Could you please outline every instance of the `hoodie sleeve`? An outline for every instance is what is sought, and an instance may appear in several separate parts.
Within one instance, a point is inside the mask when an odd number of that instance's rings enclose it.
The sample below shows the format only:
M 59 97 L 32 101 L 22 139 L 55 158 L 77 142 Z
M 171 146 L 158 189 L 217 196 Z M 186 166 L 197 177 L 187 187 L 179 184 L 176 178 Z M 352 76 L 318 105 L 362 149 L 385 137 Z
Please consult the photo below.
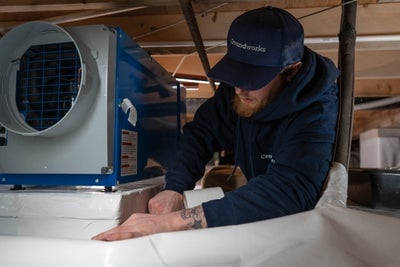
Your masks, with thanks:
M 274 160 L 270 162 L 264 172 L 250 178 L 248 184 L 226 194 L 224 198 L 203 203 L 203 207 L 207 221 L 209 227 L 229 225 L 245 223 L 283 216 L 305 211 L 314 208 L 319 196 L 322 185 L 326 177 L 332 158 L 333 145 L 335 140 L 335 131 L 337 116 L 336 85 L 332 85 L 331 94 L 324 96 L 326 101 L 317 103 L 285 120 L 284 129 L 279 136 L 277 148 L 274 153 Z
M 172 190 L 183 194 L 183 191 L 193 189 L 197 180 L 203 176 L 205 169 L 205 165 L 211 160 L 213 153 L 233 146 L 234 132 L 237 118 L 231 107 L 231 100 L 234 93 L 233 88 L 225 84 L 221 84 L 214 96 L 209 99 L 196 111 L 194 119 L 183 127 L 183 132 L 180 138 L 177 151 L 170 163 L 166 176 L 166 181 L 165 190 Z

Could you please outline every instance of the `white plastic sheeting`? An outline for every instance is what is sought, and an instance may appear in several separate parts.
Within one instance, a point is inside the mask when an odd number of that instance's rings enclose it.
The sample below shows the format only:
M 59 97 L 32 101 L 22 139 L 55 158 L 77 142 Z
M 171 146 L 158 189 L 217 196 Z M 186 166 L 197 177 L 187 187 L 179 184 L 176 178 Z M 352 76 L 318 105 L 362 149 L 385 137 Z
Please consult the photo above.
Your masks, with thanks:
M 336 163 L 331 170 L 328 188 L 316 209 L 294 215 L 247 224 L 188 231 L 165 233 L 134 239 L 114 242 L 15 236 L 0 236 L 0 258 L 1 266 L 94 266 L 99 267 L 104 266 L 171 266 L 175 267 L 204 266 L 264 266 L 275 267 L 294 266 L 299 267 L 322 266 L 326 267 L 383 266 L 388 267 L 400 265 L 400 218 L 385 216 L 344 207 L 343 197 L 347 191 L 347 176 L 344 167 Z M 339 186 L 338 190 L 331 189 L 334 185 Z
M 76 239 L 89 239 L 94 235 L 116 226 L 126 219 L 134 212 L 147 212 L 147 201 L 162 189 L 164 182 L 164 176 L 125 184 L 118 186 L 115 192 L 109 192 L 105 193 L 102 187 L 93 188 L 89 187 L 72 188 L 66 187 L 32 187 L 18 191 L 10 191 L 8 186 L 0 187 L 0 235 L 36 236 L 41 237 Z
M 93 266 L 98 267 L 105 266 L 182 266 L 186 267 L 193 266 L 270 266 L 294 266 L 299 267 L 322 266 L 326 267 L 365 266 L 400 266 L 400 219 L 392 217 L 373 214 L 361 211 L 333 206 L 329 204 L 321 208 L 290 216 L 243 225 L 159 234 L 130 240 L 111 242 L 14 236 L 0 236 L 0 254 L 1 266 Z

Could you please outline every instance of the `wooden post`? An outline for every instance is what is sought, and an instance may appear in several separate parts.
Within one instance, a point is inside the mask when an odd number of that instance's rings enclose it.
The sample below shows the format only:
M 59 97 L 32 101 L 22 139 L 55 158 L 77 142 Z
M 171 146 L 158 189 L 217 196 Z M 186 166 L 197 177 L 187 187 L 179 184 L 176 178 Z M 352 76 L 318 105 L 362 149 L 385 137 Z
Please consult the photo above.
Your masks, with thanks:
M 191 0 L 179 0 L 181 8 L 188 26 L 194 42 L 206 75 L 210 69 L 210 67 L 209 63 L 200 32 L 191 2 Z M 212 79 L 208 78 L 210 85 L 214 92 L 215 92 L 216 88 L 214 83 Z
M 356 19 L 357 2 L 352 0 L 342 0 L 342 13 L 339 37 L 339 67 L 341 74 L 338 81 L 339 87 L 340 101 L 338 122 L 334 161 L 341 163 L 348 169 L 349 165 L 350 157 L 352 135 L 353 121 L 354 97 L 354 72 L 356 31 L 355 27 Z

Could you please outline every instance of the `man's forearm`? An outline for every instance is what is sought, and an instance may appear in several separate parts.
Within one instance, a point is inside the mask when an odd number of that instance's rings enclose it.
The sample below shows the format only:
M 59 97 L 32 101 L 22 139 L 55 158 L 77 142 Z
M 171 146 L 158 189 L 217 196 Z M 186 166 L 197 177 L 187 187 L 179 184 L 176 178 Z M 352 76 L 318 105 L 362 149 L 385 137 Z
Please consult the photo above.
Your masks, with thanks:
M 193 208 L 185 209 L 179 211 L 181 218 L 186 226 L 186 229 L 196 229 L 205 228 L 207 227 L 207 223 L 202 206 L 201 205 Z

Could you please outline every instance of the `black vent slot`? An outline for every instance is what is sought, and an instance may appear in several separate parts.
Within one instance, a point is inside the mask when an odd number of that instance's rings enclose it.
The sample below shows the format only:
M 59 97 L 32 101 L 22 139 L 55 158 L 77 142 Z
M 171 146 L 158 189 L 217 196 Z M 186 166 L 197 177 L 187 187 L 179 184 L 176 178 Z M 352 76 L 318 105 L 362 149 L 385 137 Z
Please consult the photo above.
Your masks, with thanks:
M 26 123 L 35 129 L 40 131 L 48 128 L 60 121 L 73 106 L 79 91 L 81 66 L 81 63 L 78 51 L 71 41 L 66 43 L 48 44 L 31 46 L 22 57 L 20 61 L 20 69 L 17 75 L 17 79 L 16 102 L 20 113 L 23 117 Z

